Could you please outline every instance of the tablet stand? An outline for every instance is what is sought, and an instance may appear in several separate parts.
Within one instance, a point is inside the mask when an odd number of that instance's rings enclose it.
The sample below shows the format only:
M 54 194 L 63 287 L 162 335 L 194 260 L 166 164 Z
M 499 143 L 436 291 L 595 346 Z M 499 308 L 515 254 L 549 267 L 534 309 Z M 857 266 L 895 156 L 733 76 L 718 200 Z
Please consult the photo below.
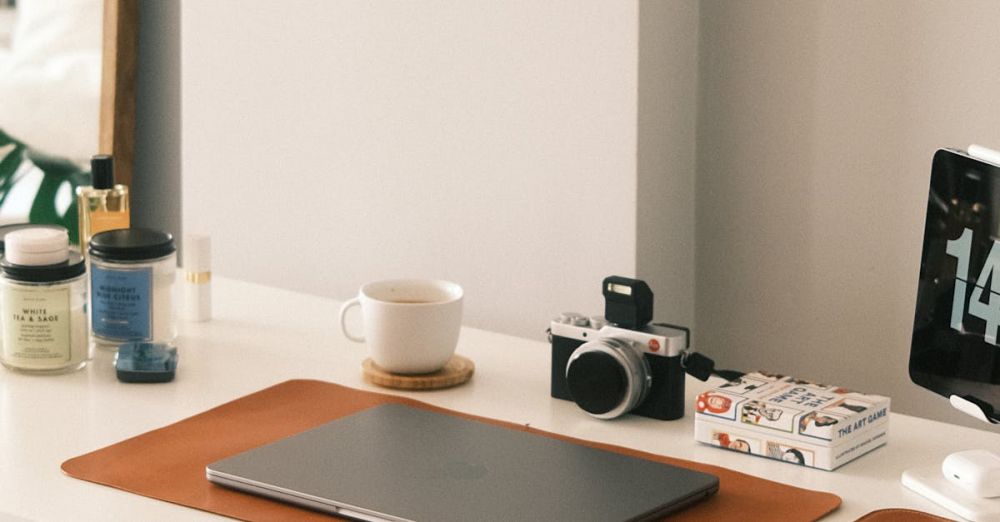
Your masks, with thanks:
M 943 471 L 942 462 L 935 465 L 928 465 L 910 469 L 903 472 L 901 479 L 902 484 L 913 491 L 929 499 L 963 518 L 973 521 L 991 521 L 1000 520 L 1000 497 L 983 498 L 947 478 Z M 953 394 L 949 399 L 953 407 L 982 421 L 993 424 L 997 423 L 979 404 Z
M 961 517 L 975 522 L 1000 520 L 1000 498 L 984 498 L 976 496 L 945 478 L 939 465 L 915 468 L 904 471 L 901 478 L 902 484 L 911 490 L 929 499 L 955 514 Z

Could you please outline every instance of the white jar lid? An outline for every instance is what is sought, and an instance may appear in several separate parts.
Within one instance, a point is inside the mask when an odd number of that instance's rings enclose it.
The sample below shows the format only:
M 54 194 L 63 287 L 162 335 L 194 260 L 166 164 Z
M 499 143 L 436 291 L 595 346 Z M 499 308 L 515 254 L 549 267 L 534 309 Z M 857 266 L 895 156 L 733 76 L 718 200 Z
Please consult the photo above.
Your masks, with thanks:
M 5 238 L 5 249 L 4 256 L 9 263 L 25 266 L 41 266 L 58 264 L 68 260 L 69 248 L 68 233 L 65 229 L 43 228 L 29 228 L 9 233 Z

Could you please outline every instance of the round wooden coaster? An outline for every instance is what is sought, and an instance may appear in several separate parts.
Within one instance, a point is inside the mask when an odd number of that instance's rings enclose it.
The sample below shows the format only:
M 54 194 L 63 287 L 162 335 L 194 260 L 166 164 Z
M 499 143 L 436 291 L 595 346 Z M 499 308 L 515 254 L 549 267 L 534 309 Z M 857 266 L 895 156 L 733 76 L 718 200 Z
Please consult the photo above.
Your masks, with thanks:
M 441 389 L 459 385 L 469 381 L 474 373 L 475 365 L 471 359 L 455 354 L 441 370 L 432 373 L 407 375 L 389 373 L 374 363 L 369 357 L 363 361 L 362 367 L 365 380 L 376 385 L 390 388 L 408 390 L 430 390 Z

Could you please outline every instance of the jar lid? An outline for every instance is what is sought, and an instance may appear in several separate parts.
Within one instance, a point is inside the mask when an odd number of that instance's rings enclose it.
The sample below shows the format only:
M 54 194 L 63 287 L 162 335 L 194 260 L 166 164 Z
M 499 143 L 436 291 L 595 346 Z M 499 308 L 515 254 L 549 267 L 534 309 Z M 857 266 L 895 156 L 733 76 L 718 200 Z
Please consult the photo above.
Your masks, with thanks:
M 58 264 L 35 266 L 13 264 L 7 256 L 0 260 L 0 267 L 7 278 L 18 281 L 31 282 L 53 282 L 69 280 L 85 274 L 85 263 L 83 257 L 75 252 L 69 252 L 66 260 Z
M 5 252 L 5 239 L 8 234 L 18 230 L 33 228 L 43 228 L 59 230 L 63 230 L 65 228 L 58 225 L 26 223 L 20 223 L 16 224 L 0 225 L 0 256 Z
M 5 236 L 5 257 L 11 264 L 25 266 L 37 266 L 54 265 L 65 262 L 68 258 L 69 250 L 68 233 L 66 229 L 57 229 L 38 227 L 33 227 L 14 231 Z
M 89 254 L 108 260 L 129 260 L 127 261 L 154 259 L 166 256 L 175 252 L 175 247 L 172 234 L 152 229 L 138 228 L 123 229 L 111 230 L 99 233 L 92 237 L 89 244 Z

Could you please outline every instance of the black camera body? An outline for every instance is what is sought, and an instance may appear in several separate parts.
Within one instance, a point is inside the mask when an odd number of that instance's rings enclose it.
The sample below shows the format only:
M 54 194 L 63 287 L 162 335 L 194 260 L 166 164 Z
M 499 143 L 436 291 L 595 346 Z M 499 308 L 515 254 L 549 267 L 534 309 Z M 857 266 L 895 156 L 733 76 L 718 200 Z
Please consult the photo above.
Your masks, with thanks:
M 551 378 L 551 397 L 574 401 L 588 413 L 596 417 L 608 419 L 631 413 L 661 420 L 671 420 L 684 417 L 685 371 L 681 363 L 687 344 L 687 330 L 648 324 L 652 314 L 652 294 L 644 282 L 613 276 L 604 280 L 604 292 L 607 300 L 609 292 L 614 295 L 615 304 L 608 298 L 605 317 L 588 317 L 574 313 L 563 313 L 550 323 L 552 355 Z M 629 304 L 630 299 L 635 300 L 634 306 Z

